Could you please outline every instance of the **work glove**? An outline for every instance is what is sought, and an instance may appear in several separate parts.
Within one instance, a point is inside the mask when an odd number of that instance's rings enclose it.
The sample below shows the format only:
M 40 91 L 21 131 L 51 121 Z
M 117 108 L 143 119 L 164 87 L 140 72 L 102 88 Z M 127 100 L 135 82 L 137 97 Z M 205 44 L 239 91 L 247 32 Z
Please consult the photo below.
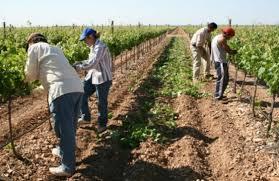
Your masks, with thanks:
M 78 71 L 82 70 L 82 62 L 76 62 L 72 65 L 75 70 Z

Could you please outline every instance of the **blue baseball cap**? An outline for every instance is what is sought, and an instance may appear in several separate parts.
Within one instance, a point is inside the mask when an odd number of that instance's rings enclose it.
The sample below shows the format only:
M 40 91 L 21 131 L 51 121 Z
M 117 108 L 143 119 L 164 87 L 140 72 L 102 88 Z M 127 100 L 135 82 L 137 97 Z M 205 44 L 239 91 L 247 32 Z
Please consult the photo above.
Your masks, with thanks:
M 94 29 L 90 28 L 85 28 L 80 36 L 80 39 L 78 40 L 82 41 L 88 36 L 92 34 L 95 35 L 96 35 L 96 31 Z

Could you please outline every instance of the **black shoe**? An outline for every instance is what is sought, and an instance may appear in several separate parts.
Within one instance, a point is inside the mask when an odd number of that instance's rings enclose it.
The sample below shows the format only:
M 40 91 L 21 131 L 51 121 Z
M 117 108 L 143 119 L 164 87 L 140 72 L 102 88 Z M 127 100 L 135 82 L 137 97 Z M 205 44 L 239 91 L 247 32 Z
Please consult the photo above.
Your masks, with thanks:
M 228 99 L 228 97 L 226 96 L 222 96 L 222 99 Z
M 107 127 L 105 126 L 97 126 L 97 133 L 100 134 L 106 131 L 107 129 Z
M 214 99 L 217 100 L 222 100 L 223 99 L 222 95 L 221 97 L 216 97 L 215 95 Z
M 229 98 L 226 96 L 215 96 L 214 99 L 217 100 L 227 100 Z
M 81 118 L 79 118 L 78 121 L 78 125 L 84 125 L 92 123 L 90 122 L 92 121 L 88 121 Z

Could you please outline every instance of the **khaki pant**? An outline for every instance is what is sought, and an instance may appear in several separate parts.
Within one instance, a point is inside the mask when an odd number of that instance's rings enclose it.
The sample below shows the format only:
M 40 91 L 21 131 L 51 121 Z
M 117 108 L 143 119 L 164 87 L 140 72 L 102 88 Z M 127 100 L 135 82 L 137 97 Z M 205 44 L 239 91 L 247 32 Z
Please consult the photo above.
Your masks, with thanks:
M 206 52 L 205 54 L 200 51 L 200 50 L 195 47 L 191 45 L 190 49 L 191 49 L 193 61 L 193 80 L 198 80 L 200 78 L 200 74 L 201 64 L 203 67 L 203 72 L 204 76 L 209 75 L 210 73 L 210 57 L 208 53 Z

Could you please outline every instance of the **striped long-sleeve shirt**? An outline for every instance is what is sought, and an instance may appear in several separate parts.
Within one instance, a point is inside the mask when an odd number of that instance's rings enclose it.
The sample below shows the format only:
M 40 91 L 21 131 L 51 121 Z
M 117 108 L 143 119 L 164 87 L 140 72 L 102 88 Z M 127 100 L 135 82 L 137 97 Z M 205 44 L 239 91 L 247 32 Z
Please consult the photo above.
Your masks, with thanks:
M 101 84 L 105 82 L 113 80 L 112 79 L 112 62 L 110 53 L 108 48 L 103 42 L 98 39 L 92 47 L 90 47 L 90 52 L 88 60 L 84 61 L 84 63 L 80 65 L 80 69 L 88 71 L 87 76 L 86 74 L 85 80 L 89 80 L 92 76 L 92 84 Z

